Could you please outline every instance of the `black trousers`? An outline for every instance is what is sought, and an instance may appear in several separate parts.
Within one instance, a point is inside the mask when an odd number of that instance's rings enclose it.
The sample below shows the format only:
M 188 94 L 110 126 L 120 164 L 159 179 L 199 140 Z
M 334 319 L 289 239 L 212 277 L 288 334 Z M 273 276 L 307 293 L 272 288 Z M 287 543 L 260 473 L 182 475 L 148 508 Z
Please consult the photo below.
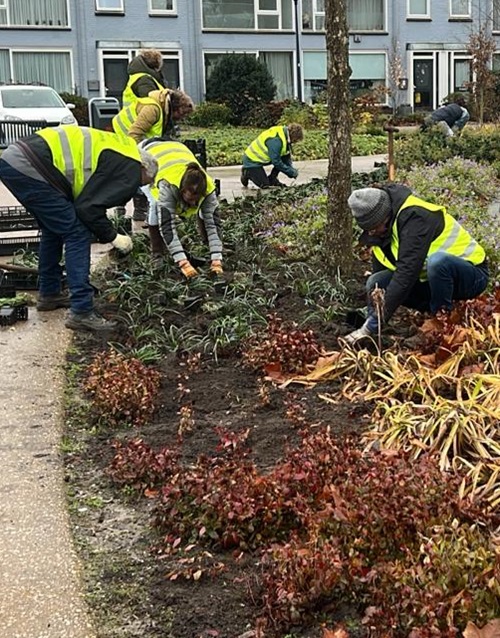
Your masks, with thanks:
M 264 167 L 260 166 L 261 167 L 245 168 L 242 169 L 242 175 L 254 183 L 257 187 L 262 188 L 277 185 L 278 177 L 280 171 L 274 165 L 269 175 L 265 171 Z

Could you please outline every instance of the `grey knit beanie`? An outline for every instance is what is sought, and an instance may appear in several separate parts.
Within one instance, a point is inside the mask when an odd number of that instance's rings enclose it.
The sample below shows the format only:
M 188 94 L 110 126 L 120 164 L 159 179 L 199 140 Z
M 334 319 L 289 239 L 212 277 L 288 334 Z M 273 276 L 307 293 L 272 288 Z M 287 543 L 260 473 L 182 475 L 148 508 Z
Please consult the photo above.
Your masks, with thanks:
M 364 188 L 353 191 L 348 200 L 348 204 L 357 223 L 362 229 L 368 231 L 374 229 L 386 219 L 391 213 L 391 204 L 389 196 L 385 191 L 377 188 Z

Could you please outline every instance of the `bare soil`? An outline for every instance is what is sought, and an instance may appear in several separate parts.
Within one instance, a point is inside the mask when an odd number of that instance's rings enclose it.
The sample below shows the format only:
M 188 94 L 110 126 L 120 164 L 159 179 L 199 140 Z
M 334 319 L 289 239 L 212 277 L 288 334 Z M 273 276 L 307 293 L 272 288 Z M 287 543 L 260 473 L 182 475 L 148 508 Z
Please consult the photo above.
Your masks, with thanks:
M 207 557 L 197 556 L 197 562 L 218 566 L 214 576 L 203 575 L 197 582 L 181 576 L 171 581 L 169 575 L 179 569 L 178 558 L 157 554 L 158 539 L 150 525 L 155 499 L 138 499 L 113 485 L 104 472 L 114 453 L 111 443 L 115 438 L 127 439 L 139 436 L 155 448 L 174 445 L 178 434 L 180 418 L 177 386 L 181 375 L 186 375 L 184 361 L 172 355 L 163 361 L 161 394 L 158 398 L 159 407 L 153 423 L 142 429 L 111 432 L 89 427 L 78 419 L 78 408 L 68 419 L 68 434 L 71 441 L 66 457 L 67 479 L 71 496 L 74 533 L 84 564 L 89 599 L 95 618 L 98 637 L 136 636 L 184 638 L 234 638 L 251 631 L 260 612 L 255 593 L 259 571 L 257 555 L 247 554 L 238 557 L 230 552 L 210 548 Z M 198 370 L 190 373 L 187 383 L 193 418 L 192 430 L 184 433 L 183 462 L 189 464 L 201 454 L 213 454 L 218 440 L 214 428 L 220 426 L 235 432 L 250 429 L 248 441 L 255 462 L 264 471 L 279 460 L 286 446 L 297 444 L 299 424 L 287 415 L 287 407 L 292 403 L 309 427 L 329 426 L 333 434 L 340 436 L 360 434 L 369 419 L 371 405 L 326 402 L 320 395 L 339 396 L 334 384 L 321 384 L 310 390 L 298 384 L 280 389 L 267 382 L 263 401 L 261 376 L 245 368 L 235 352 L 217 361 L 203 358 Z M 95 338 L 85 335 L 78 338 L 79 355 L 70 356 L 69 364 L 87 362 L 91 355 L 104 345 Z M 344 608 L 339 600 L 321 616 L 331 624 L 338 620 L 349 621 L 354 627 L 359 621 L 355 610 Z M 333 342 L 335 331 L 342 331 L 345 327 L 325 326 L 324 335 L 317 335 L 321 343 Z M 293 634 L 307 638 L 321 635 L 319 625 L 298 629 Z

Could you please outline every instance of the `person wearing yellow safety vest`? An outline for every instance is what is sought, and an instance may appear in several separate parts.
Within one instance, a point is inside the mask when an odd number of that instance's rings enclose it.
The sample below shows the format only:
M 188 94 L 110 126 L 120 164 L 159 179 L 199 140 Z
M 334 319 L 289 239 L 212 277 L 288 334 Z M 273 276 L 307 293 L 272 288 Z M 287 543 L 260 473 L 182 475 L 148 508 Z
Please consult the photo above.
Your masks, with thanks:
M 194 106 L 191 98 L 180 90 L 172 90 L 168 88 L 164 89 L 151 91 L 147 97 L 138 98 L 136 102 L 122 109 L 112 120 L 113 129 L 115 133 L 133 138 L 138 143 L 146 138 L 159 137 L 170 138 L 172 134 L 174 123 L 183 119 L 193 111 Z
M 122 107 L 127 107 L 139 98 L 148 96 L 151 91 L 161 90 L 167 86 L 166 81 L 162 74 L 163 62 L 163 58 L 161 52 L 156 49 L 144 49 L 139 51 L 129 64 L 127 70 L 129 78 L 126 86 L 122 94 Z
M 41 130 L 10 145 L 0 157 L 0 178 L 17 199 L 36 219 L 41 230 L 41 239 L 39 253 L 39 296 L 37 307 L 38 311 L 48 311 L 64 307 L 70 308 L 65 324 L 70 329 L 92 331 L 106 331 L 115 327 L 114 322 L 108 321 L 96 312 L 93 305 L 93 288 L 89 282 L 91 245 L 93 235 L 102 243 L 110 243 L 119 251 L 126 254 L 132 250 L 132 241 L 129 236 L 117 233 L 107 214 L 107 209 L 126 203 L 140 186 L 153 182 L 158 168 L 156 159 L 145 151 L 139 149 L 133 140 L 120 138 L 112 133 L 90 128 L 74 126 L 62 126 Z M 69 296 L 62 289 L 62 266 L 63 249 Z
M 192 152 L 182 142 L 150 140 L 140 144 L 158 161 L 158 171 L 154 184 L 151 189 L 150 209 L 148 223 L 153 258 L 158 264 L 167 250 L 184 275 L 188 278 L 198 275 L 183 247 L 176 228 L 176 216 L 184 218 L 196 217 L 200 233 L 209 250 L 211 263 L 210 270 L 213 275 L 222 275 L 222 244 L 220 232 L 220 221 L 215 183 L 201 166 Z
M 282 187 L 286 185 L 277 179 L 280 171 L 291 178 L 297 178 L 298 171 L 292 164 L 292 144 L 301 141 L 304 136 L 301 124 L 292 123 L 287 126 L 274 126 L 262 132 L 245 150 L 242 163 L 241 182 L 245 188 L 251 180 L 258 188 L 267 188 L 271 186 Z M 269 175 L 263 168 L 268 165 L 274 166 Z
M 364 188 L 353 191 L 348 201 L 354 218 L 363 231 L 360 242 L 372 246 L 374 273 L 367 279 L 368 318 L 362 327 L 342 339 L 350 345 L 379 332 L 377 314 L 371 295 L 375 287 L 385 290 L 382 318 L 384 325 L 400 305 L 435 314 L 441 310 L 451 310 L 454 300 L 471 299 L 481 294 L 487 286 L 489 274 L 484 249 L 443 207 L 423 200 L 415 196 L 407 186 L 400 184 L 392 184 L 379 188 Z
M 150 91 L 147 97 L 138 98 L 135 102 L 124 108 L 114 117 L 112 122 L 114 131 L 119 135 L 131 137 L 138 143 L 145 139 L 156 137 L 167 139 L 175 137 L 175 123 L 183 119 L 193 111 L 194 106 L 190 97 L 181 91 L 168 89 Z M 146 196 L 140 190 L 133 199 L 134 205 L 133 220 L 142 221 L 146 219 L 148 204 Z

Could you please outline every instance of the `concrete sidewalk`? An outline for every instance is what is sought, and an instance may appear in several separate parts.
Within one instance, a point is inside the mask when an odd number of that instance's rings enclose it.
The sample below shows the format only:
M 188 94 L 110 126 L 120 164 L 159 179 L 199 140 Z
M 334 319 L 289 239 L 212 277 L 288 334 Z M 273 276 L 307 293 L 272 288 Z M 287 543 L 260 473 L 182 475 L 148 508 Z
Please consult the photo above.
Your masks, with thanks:
M 0 628 L 1 638 L 94 638 L 95 634 L 83 598 L 78 560 L 74 552 L 68 517 L 59 447 L 62 430 L 62 365 L 71 334 L 64 326 L 65 310 L 41 313 L 30 307 L 28 321 L 0 329 L 0 491 L 2 495 L 0 506 Z M 221 179 L 222 196 L 230 201 L 243 194 L 250 195 L 259 191 L 255 188 L 243 188 L 240 182 L 240 166 L 209 169 L 210 176 Z M 321 160 L 312 162 L 296 162 L 300 174 L 295 183 L 305 183 L 316 177 L 326 177 L 329 162 Z M 384 155 L 353 159 L 353 171 L 371 171 L 375 162 L 385 161 Z M 0 182 L 0 206 L 17 205 L 17 201 Z M 106 252 L 109 246 L 95 245 L 96 254 Z M 296 180 L 282 179 L 289 184 Z
M 250 183 L 248 188 L 242 187 L 240 180 L 241 166 L 227 166 L 229 167 L 208 168 L 207 171 L 211 177 L 216 178 L 221 180 L 221 197 L 231 201 L 238 196 L 254 194 L 260 190 Z M 327 176 L 328 170 L 328 160 L 317 160 L 313 161 L 302 161 L 294 162 L 294 166 L 299 170 L 298 179 L 292 180 L 280 173 L 279 179 L 288 185 L 309 183 L 313 178 L 323 178 Z M 387 155 L 374 155 L 363 157 L 352 157 L 352 172 L 369 172 L 374 170 L 374 163 L 387 162 Z

